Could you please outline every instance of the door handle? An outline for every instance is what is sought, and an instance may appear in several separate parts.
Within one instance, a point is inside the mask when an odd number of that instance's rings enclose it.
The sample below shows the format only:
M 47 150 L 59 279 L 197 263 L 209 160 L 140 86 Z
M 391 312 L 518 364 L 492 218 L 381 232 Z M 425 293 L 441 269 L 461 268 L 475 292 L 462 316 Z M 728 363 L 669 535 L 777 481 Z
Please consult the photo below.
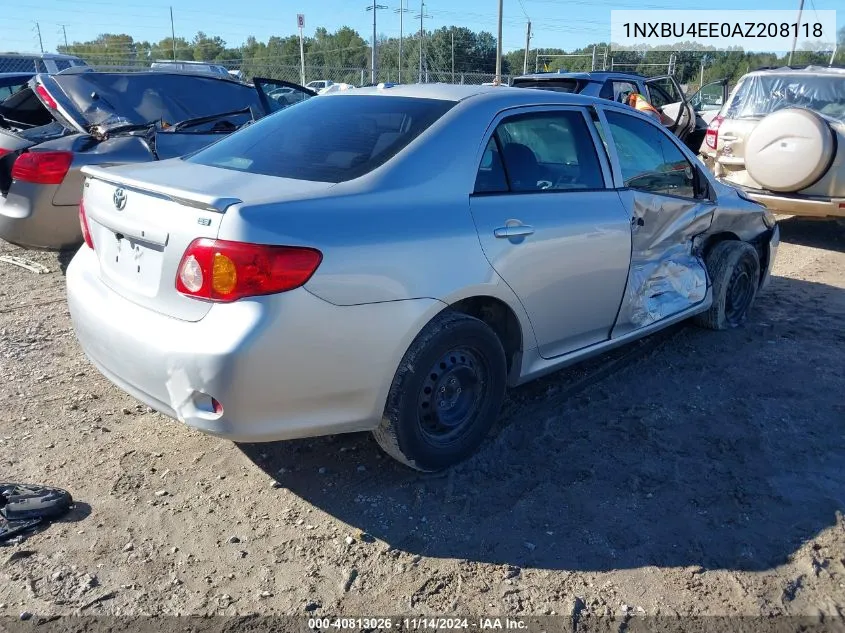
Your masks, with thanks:
M 494 236 L 497 238 L 509 238 L 527 236 L 533 234 L 535 230 L 534 227 L 527 225 L 516 225 L 514 226 L 507 226 L 494 229 Z

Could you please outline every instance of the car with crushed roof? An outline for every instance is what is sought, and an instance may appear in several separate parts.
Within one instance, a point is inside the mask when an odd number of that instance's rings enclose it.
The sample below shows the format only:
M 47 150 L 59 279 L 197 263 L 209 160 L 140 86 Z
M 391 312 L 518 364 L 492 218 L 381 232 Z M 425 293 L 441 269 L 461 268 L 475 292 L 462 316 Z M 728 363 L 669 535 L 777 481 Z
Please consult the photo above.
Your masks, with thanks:
M 715 331 L 742 326 L 770 276 L 779 242 L 779 229 L 770 212 L 735 189 L 719 183 L 682 142 L 654 120 L 618 103 L 581 95 L 502 87 L 421 84 L 385 86 L 336 92 L 279 111 L 185 158 L 109 168 L 88 166 L 79 218 L 86 241 L 66 270 L 68 303 L 76 337 L 90 360 L 112 382 L 151 407 L 204 432 L 236 441 L 260 442 L 369 430 L 387 454 L 416 469 L 447 469 L 479 448 L 499 413 L 507 389 L 688 319 Z
M 82 168 L 89 165 L 108 165 L 155 161 L 187 154 L 214 142 L 238 128 L 297 101 L 291 94 L 303 99 L 316 95 L 313 91 L 288 82 L 256 78 L 250 86 L 227 76 L 205 75 L 186 71 L 96 72 L 90 69 L 71 69 L 54 75 L 36 74 L 25 87 L 0 102 L 0 238 L 26 248 L 54 249 L 77 248 L 83 241 L 76 212 L 82 192 Z M 286 99 L 268 98 L 268 93 L 281 88 L 290 92 Z
M 835 218 L 845 224 L 845 68 L 808 66 L 759 69 L 743 76 L 707 129 L 700 151 L 702 158 L 718 179 L 743 190 L 744 194 L 768 207 L 773 213 L 823 219 Z

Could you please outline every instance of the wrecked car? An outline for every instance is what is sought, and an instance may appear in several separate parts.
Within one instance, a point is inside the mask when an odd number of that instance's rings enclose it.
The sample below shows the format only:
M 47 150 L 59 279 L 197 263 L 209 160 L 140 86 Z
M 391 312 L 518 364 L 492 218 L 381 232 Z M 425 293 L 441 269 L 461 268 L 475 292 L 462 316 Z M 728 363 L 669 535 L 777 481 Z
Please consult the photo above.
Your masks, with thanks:
M 201 431 L 233 440 L 255 442 L 370 430 L 387 454 L 419 470 L 439 470 L 462 460 L 478 448 L 497 417 L 507 389 L 688 318 L 717 331 L 741 325 L 769 277 L 779 242 L 779 230 L 770 212 L 709 175 L 692 152 L 661 125 L 623 105 L 597 98 L 504 87 L 418 84 L 343 91 L 312 99 L 255 123 L 187 157 L 142 165 L 88 168 L 80 216 L 86 240 L 67 268 L 68 303 L 76 335 L 87 356 L 112 382 L 150 406 Z
M 115 73 L 95 72 L 89 69 L 72 69 L 56 75 L 35 75 L 26 88 L 0 102 L 0 238 L 26 248 L 57 249 L 78 247 L 82 240 L 77 214 L 83 179 L 81 168 L 87 165 L 108 165 L 154 161 L 187 154 L 213 142 L 244 125 L 292 103 L 266 97 L 268 92 L 282 87 L 308 99 L 314 92 L 287 82 L 256 78 L 252 87 L 225 76 L 220 78 L 189 73 L 156 71 Z
M 711 121 L 699 152 L 718 178 L 743 189 L 746 195 L 765 205 L 775 213 L 820 218 L 836 218 L 845 223 L 845 69 L 809 66 L 759 69 L 742 77 L 715 118 Z
M 512 87 L 540 89 L 559 92 L 577 93 L 602 98 L 629 105 L 636 109 L 640 109 L 640 104 L 644 105 L 643 111 L 653 110 L 660 121 L 693 150 L 698 150 L 698 145 L 690 146 L 688 140 L 695 131 L 697 114 L 677 80 L 672 75 L 649 77 L 636 73 L 600 71 L 580 72 L 558 72 L 537 73 L 516 77 L 511 80 Z

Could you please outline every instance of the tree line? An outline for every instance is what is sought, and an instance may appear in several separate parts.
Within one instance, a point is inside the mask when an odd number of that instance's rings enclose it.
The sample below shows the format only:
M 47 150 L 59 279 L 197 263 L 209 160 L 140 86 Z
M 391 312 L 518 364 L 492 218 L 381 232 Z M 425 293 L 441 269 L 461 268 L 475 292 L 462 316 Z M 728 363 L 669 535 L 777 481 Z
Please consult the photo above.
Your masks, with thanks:
M 705 81 L 725 78 L 734 81 L 750 70 L 763 66 L 786 65 L 787 55 L 745 52 L 740 50 L 716 51 L 690 45 L 688 50 L 673 53 L 665 50 L 609 51 L 607 43 L 600 42 L 577 49 L 549 48 L 530 50 L 526 61 L 524 48 L 503 54 L 502 72 L 507 75 L 521 74 L 526 65 L 530 73 L 536 69 L 548 71 L 601 69 L 638 72 L 645 75 L 667 74 L 671 67 L 680 83 L 697 86 L 703 74 Z M 129 34 L 103 34 L 92 40 L 59 47 L 59 52 L 78 55 L 94 66 L 145 65 L 154 60 L 172 59 L 214 62 L 242 70 L 246 76 L 282 77 L 281 69 L 298 67 L 300 62 L 299 35 L 273 36 L 264 42 L 250 36 L 241 46 L 231 47 L 221 37 L 199 32 L 192 38 L 165 38 L 157 42 L 137 41 Z M 403 38 L 401 64 L 403 82 L 416 82 L 421 66 L 424 73 L 435 73 L 435 80 L 448 80 L 449 73 L 495 73 L 497 40 L 490 32 L 477 32 L 465 27 L 450 26 L 424 32 L 421 43 L 419 30 Z M 343 27 L 332 33 L 323 27 L 303 39 L 306 66 L 334 72 L 333 80 L 359 83 L 361 70 L 370 69 L 371 46 L 354 28 Z M 380 36 L 377 42 L 379 81 L 387 70 L 395 82 L 400 64 L 400 38 Z M 793 56 L 793 65 L 815 64 L 828 65 L 831 52 L 800 50 Z M 839 48 L 835 63 L 845 65 L 845 27 L 838 31 Z

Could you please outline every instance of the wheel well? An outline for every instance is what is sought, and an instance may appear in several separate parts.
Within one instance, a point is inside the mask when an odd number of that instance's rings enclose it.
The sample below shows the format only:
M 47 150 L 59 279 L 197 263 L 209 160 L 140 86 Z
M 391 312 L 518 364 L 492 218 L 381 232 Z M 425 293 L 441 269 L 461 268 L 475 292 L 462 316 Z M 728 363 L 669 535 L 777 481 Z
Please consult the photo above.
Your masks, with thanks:
M 725 241 L 741 241 L 737 235 L 731 232 L 722 232 L 709 236 L 704 243 L 702 249 L 702 256 L 706 259 L 712 249 L 718 244 Z
M 768 266 L 768 250 L 766 247 L 766 241 L 765 236 L 769 233 L 764 234 L 748 242 L 757 250 L 760 263 L 760 282 L 762 282 Z M 727 241 L 742 241 L 737 235 L 731 232 L 721 232 L 708 237 L 702 248 L 702 256 L 706 259 L 712 249 L 719 243 Z
M 518 318 L 511 308 L 504 302 L 493 297 L 485 296 L 466 298 L 450 305 L 449 309 L 477 318 L 489 326 L 497 335 L 504 349 L 508 366 L 508 372 L 511 372 L 518 354 L 522 349 L 523 340 L 521 327 Z

